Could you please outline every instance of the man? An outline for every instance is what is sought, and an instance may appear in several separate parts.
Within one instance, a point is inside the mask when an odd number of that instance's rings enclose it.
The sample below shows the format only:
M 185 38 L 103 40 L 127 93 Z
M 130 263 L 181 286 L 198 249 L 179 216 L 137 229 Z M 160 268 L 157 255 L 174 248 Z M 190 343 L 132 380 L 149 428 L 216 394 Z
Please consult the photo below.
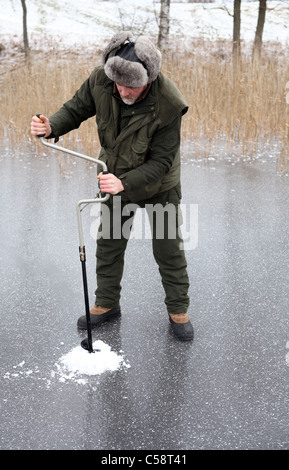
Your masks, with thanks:
M 124 256 L 128 238 L 123 232 L 115 236 L 114 226 L 116 217 L 113 213 L 118 206 L 118 219 L 122 228 L 131 216 L 130 206 L 134 203 L 141 207 L 162 207 L 163 237 L 158 236 L 157 231 L 159 222 L 157 211 L 150 217 L 154 256 L 159 268 L 166 296 L 165 301 L 169 318 L 174 334 L 182 341 L 192 340 L 194 335 L 193 328 L 187 313 L 189 302 L 188 292 L 189 284 L 184 251 L 180 247 L 182 240 L 180 236 L 178 209 L 181 197 L 180 174 L 180 133 L 182 116 L 187 112 L 188 107 L 183 97 L 176 87 L 161 71 L 161 53 L 147 37 L 143 36 L 134 41 L 130 32 L 121 32 L 113 37 L 103 52 L 103 65 L 96 68 L 75 94 L 73 98 L 67 102 L 50 118 L 32 116 L 31 131 L 33 135 L 45 134 L 45 138 L 55 138 L 56 142 L 61 135 L 79 127 L 82 122 L 95 115 L 101 147 L 99 158 L 107 164 L 109 174 L 99 174 L 100 188 L 103 193 L 110 193 L 110 198 L 102 207 L 102 217 L 97 239 L 97 284 L 95 304 L 90 312 L 92 328 L 121 314 L 120 305 L 121 280 L 123 272 Z M 86 317 L 81 316 L 77 324 L 80 329 L 86 329 Z M 170 206 L 176 209 L 176 217 L 170 217 L 165 209 Z M 116 202 L 121 198 L 121 204 L 117 206 Z M 171 236 L 173 228 L 175 235 Z

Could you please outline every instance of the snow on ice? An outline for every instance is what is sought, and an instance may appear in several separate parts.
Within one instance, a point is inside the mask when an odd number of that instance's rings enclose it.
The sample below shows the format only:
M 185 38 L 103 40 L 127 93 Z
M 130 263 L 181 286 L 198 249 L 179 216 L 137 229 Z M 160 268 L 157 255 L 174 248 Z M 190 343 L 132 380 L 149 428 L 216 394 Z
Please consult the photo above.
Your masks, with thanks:
M 44 371 L 38 366 L 24 368 L 26 363 L 24 360 L 13 367 L 13 371 L 6 372 L 2 378 L 9 380 L 21 378 L 29 378 L 39 380 L 45 383 L 48 388 L 54 379 L 62 383 L 73 382 L 82 385 L 88 384 L 89 377 L 98 376 L 106 372 L 113 372 L 125 368 L 130 368 L 130 364 L 124 359 L 124 356 L 113 351 L 109 345 L 100 340 L 96 340 L 93 344 L 94 353 L 90 353 L 82 348 L 80 345 L 75 347 L 69 352 L 61 357 L 53 366 L 52 370 L 43 376 Z

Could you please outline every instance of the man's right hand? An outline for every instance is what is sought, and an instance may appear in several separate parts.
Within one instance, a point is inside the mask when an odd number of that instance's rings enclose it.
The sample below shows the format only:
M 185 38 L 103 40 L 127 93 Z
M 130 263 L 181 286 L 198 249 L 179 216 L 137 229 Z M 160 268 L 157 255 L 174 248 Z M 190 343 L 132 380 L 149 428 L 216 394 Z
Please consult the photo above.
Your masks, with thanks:
M 39 135 L 44 135 L 44 137 L 48 137 L 52 134 L 52 130 L 50 126 L 48 118 L 40 114 L 38 118 L 36 115 L 32 117 L 31 126 L 31 134 L 36 136 Z

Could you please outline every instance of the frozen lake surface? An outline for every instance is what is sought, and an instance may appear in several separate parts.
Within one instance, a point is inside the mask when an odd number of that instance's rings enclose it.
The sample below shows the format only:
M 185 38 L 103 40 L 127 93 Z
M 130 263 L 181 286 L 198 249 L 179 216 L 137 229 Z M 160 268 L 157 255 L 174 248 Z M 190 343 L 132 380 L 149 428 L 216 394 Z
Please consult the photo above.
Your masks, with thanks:
M 158 271 L 153 259 L 150 240 L 131 239 L 128 246 L 122 292 L 122 317 L 93 331 L 93 340 L 102 350 L 95 354 L 100 369 L 90 369 L 91 373 L 78 373 L 67 366 L 76 363 L 71 355 L 86 335 L 77 331 L 76 320 L 84 311 L 81 271 L 78 253 L 78 234 L 75 208 L 78 200 L 96 195 L 95 168 L 86 163 L 70 159 L 70 174 L 61 173 L 53 150 L 46 157 L 18 152 L 14 155 L 2 149 L 0 158 L 1 180 L 1 357 L 1 449 L 142 449 L 146 450 L 231 449 L 289 449 L 288 387 L 289 383 L 289 332 L 288 323 L 289 301 L 289 179 L 277 173 L 274 158 L 235 163 L 215 160 L 182 163 L 183 205 L 197 204 L 197 243 L 187 253 L 191 297 L 190 316 L 195 328 L 195 341 L 187 344 L 177 341 L 172 335 L 163 301 L 164 296 Z M 83 212 L 90 304 L 94 302 L 95 276 L 95 242 L 89 233 L 96 217 L 87 209 Z M 91 361 L 90 354 L 82 350 L 84 360 Z

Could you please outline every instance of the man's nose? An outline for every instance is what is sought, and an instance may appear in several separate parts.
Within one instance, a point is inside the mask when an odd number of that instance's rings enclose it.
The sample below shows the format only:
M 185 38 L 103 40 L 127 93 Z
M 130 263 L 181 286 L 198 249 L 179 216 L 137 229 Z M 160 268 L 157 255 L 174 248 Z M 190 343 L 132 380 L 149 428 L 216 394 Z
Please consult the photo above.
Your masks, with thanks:
M 129 88 L 123 87 L 122 86 L 121 92 L 122 96 L 126 97 L 130 95 L 130 91 Z

